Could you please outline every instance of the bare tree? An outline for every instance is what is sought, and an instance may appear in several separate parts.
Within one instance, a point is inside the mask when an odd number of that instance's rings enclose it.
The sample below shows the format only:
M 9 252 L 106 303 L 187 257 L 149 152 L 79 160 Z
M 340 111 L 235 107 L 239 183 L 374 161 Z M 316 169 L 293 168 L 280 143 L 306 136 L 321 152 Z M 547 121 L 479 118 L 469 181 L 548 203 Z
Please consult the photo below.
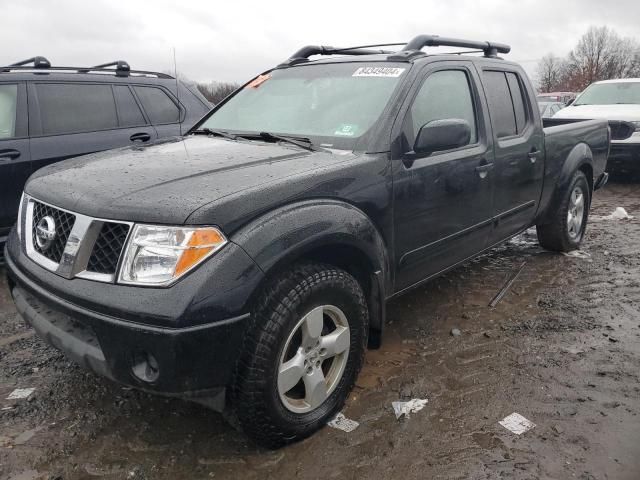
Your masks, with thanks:
M 592 26 L 581 38 L 575 48 L 570 53 L 568 57 L 568 83 L 571 88 L 579 90 L 583 89 L 594 81 L 617 78 L 624 78 L 639 74 L 640 66 L 640 44 L 633 38 L 620 38 L 616 32 L 605 26 L 596 28 Z
M 539 91 L 545 93 L 560 90 L 565 79 L 566 67 L 566 62 L 560 58 L 550 53 L 543 57 L 538 63 L 536 76 Z
M 207 84 L 201 83 L 196 84 L 198 89 L 208 101 L 215 105 L 237 89 L 240 85 L 235 83 L 213 82 Z

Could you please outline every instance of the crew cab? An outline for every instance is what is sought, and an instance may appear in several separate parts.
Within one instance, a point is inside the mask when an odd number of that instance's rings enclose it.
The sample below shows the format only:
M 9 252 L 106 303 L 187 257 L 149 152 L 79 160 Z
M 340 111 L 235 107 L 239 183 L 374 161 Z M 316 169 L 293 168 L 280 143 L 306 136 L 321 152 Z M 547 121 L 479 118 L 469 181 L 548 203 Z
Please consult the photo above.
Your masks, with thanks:
M 629 78 L 595 82 L 585 89 L 570 106 L 554 114 L 553 118 L 568 119 L 602 118 L 609 120 L 612 131 L 611 148 L 609 159 L 609 171 L 618 174 L 630 173 L 635 174 L 640 173 L 640 78 Z
M 508 45 L 421 35 L 396 50 L 308 46 L 276 67 L 257 76 L 219 104 L 184 138 L 149 148 L 124 149 L 61 162 L 36 172 L 26 185 L 18 224 L 9 237 L 6 255 L 10 289 L 18 310 L 43 338 L 83 366 L 114 380 L 150 392 L 193 400 L 235 416 L 240 427 L 258 443 L 274 448 L 312 434 L 339 411 L 355 382 L 367 347 L 379 347 L 383 336 L 386 302 L 536 225 L 541 245 L 556 252 L 578 249 L 585 232 L 592 193 L 604 184 L 610 132 L 606 120 L 560 122 L 544 129 L 533 89 L 522 67 L 497 56 L 510 50 Z M 480 49 L 485 55 L 427 54 L 422 48 L 441 46 Z

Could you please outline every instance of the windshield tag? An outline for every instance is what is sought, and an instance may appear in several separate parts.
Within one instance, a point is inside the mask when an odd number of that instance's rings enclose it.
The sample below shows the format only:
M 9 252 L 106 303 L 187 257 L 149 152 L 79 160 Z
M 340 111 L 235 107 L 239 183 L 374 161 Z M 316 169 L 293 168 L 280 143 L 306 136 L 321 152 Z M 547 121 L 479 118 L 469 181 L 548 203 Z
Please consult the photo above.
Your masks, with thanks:
M 383 67 L 360 67 L 353 73 L 352 77 L 389 77 L 393 78 L 398 77 L 405 71 L 405 68 Z
M 260 75 L 250 82 L 247 86 L 247 87 L 252 88 L 257 88 L 263 83 L 272 77 L 269 73 L 264 75 Z
M 354 136 L 357 128 L 357 125 L 341 124 L 337 130 L 334 133 L 335 136 L 343 136 L 350 137 Z

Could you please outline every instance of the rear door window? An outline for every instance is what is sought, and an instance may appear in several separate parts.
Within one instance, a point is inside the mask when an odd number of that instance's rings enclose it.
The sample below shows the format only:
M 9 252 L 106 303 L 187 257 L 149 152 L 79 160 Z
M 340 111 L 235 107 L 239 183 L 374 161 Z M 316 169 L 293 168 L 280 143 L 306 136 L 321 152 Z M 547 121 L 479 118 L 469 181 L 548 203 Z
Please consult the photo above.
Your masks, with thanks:
M 111 85 L 79 84 L 70 83 L 64 84 L 47 84 L 39 83 L 35 85 L 40 113 L 43 135 L 49 135 L 95 131 L 118 128 L 118 123 L 114 98 Z
M 135 86 L 134 88 L 139 99 L 152 124 L 156 124 L 179 123 L 180 111 L 178 107 L 162 89 L 153 87 Z
M 145 125 L 146 122 L 142 113 L 129 87 L 125 85 L 115 85 L 113 88 L 119 121 L 120 127 L 129 127 Z
M 527 121 L 527 113 L 525 107 L 524 93 L 523 92 L 520 83 L 516 74 L 511 72 L 507 72 L 506 75 L 510 91 L 513 104 L 516 122 L 517 134 L 521 134 L 526 127 Z
M 504 72 L 500 71 L 486 71 L 483 73 L 484 85 L 493 127 L 495 134 L 498 138 L 513 136 L 517 134 L 517 127 L 513 104 L 508 83 Z
M 15 138 L 16 129 L 17 107 L 17 100 L 18 86 L 15 84 L 2 84 L 0 87 L 0 139 Z

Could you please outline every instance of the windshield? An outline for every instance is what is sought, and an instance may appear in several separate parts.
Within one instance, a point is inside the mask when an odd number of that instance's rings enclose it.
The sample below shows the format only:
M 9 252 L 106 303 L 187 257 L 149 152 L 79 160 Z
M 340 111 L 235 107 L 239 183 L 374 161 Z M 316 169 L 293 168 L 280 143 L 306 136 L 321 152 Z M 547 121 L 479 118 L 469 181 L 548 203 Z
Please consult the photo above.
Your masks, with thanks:
M 609 83 L 593 84 L 587 88 L 573 105 L 601 105 L 624 104 L 640 104 L 640 82 L 619 82 L 615 83 Z
M 401 78 L 408 69 L 406 64 L 385 64 L 342 63 L 310 65 L 277 69 L 252 81 L 216 111 L 199 127 L 241 134 L 267 132 L 275 134 L 309 138 L 314 144 L 341 149 L 353 149 L 358 138 L 368 131 L 380 116 Z

